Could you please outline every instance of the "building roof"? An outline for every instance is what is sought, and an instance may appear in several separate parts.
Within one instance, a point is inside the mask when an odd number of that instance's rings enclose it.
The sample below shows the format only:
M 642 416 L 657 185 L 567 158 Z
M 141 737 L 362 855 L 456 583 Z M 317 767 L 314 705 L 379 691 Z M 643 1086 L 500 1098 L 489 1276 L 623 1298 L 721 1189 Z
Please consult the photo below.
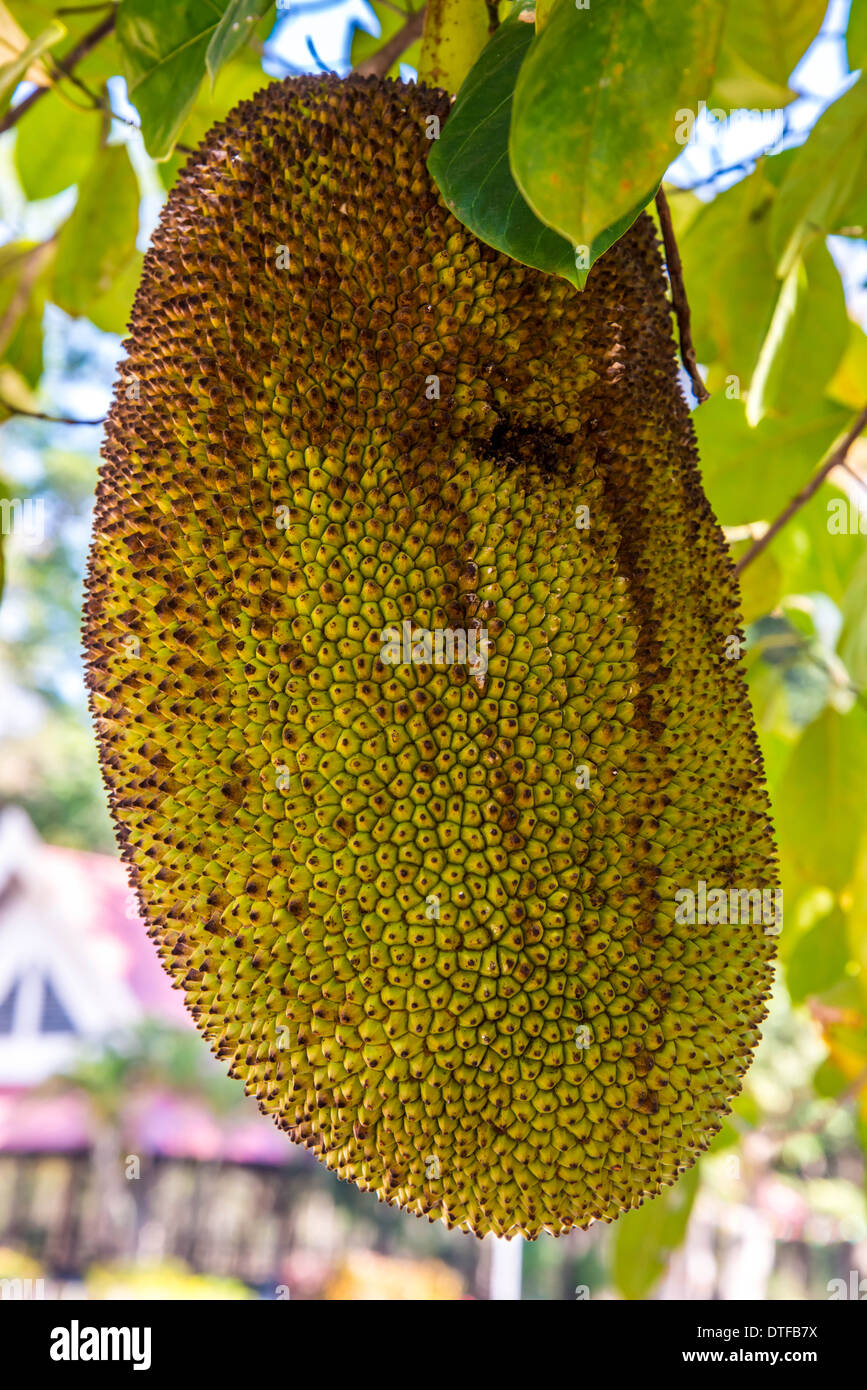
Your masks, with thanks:
M 42 842 L 23 810 L 7 806 L 0 814 L 0 1152 L 72 1152 L 89 1147 L 95 1117 L 86 1095 L 53 1079 L 69 1070 L 85 1045 L 122 1034 L 149 1018 L 187 1031 L 194 1028 L 179 991 L 173 989 L 137 911 L 121 862 L 112 856 L 52 846 Z M 294 1147 L 239 1089 L 239 1105 L 227 1114 L 216 1114 L 204 1096 L 157 1087 L 137 1092 L 123 1116 L 123 1132 L 133 1152 L 254 1163 L 287 1163 L 294 1155 Z

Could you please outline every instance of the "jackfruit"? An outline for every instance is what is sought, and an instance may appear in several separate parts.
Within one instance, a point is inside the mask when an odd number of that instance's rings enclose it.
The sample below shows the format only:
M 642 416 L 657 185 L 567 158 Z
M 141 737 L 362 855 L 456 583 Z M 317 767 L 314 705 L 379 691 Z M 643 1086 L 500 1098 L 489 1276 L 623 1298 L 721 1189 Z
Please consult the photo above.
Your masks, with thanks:
M 271 85 L 211 131 L 178 180 L 148 251 L 105 438 L 87 583 L 85 638 L 91 703 L 116 832 L 152 936 L 200 1029 L 268 1115 L 340 1175 L 388 1202 L 470 1232 L 533 1237 L 611 1219 L 674 1182 L 717 1132 L 757 1043 L 770 977 L 774 930 L 680 912 L 684 890 L 775 889 L 776 869 L 768 805 L 742 672 L 737 587 L 723 538 L 701 489 L 693 432 L 679 385 L 661 253 L 646 214 L 595 266 L 583 293 L 480 244 L 447 210 L 427 171 L 429 117 L 448 118 L 445 94 L 379 79 L 315 77 Z

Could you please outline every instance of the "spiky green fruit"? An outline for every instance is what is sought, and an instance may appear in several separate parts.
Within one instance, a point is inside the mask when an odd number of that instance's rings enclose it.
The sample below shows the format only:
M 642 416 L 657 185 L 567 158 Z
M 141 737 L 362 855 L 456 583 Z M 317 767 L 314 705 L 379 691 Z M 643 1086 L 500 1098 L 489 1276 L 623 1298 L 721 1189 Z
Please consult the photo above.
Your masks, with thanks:
M 481 246 L 446 210 L 426 171 L 428 115 L 447 116 L 443 94 L 389 82 L 319 78 L 272 85 L 211 132 L 173 190 L 148 255 L 107 433 L 96 510 L 85 627 L 93 711 L 117 835 L 160 953 L 214 1049 L 279 1124 L 344 1177 L 412 1211 L 479 1233 L 556 1232 L 615 1216 L 676 1179 L 716 1132 L 757 1042 L 774 941 L 763 926 L 680 922 L 678 889 L 776 886 L 767 801 L 741 670 L 736 585 L 723 539 L 701 489 L 689 416 L 680 394 L 660 254 L 647 216 L 595 266 L 584 294 Z

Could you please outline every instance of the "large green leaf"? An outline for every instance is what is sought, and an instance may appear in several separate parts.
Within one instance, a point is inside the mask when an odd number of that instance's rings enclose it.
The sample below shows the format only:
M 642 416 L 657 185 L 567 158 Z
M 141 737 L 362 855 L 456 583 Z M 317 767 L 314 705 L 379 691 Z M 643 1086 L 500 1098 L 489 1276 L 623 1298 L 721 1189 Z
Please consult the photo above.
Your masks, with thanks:
M 102 114 L 72 111 L 56 91 L 50 91 L 36 102 L 17 125 L 15 159 L 19 180 L 28 199 L 36 200 L 52 196 L 82 179 L 97 153 L 102 127 Z
M 812 401 L 818 402 L 845 352 L 850 332 L 844 292 L 839 272 L 824 242 L 818 241 L 808 246 L 792 266 L 781 286 L 769 328 L 761 348 L 750 388 L 747 415 L 750 424 L 756 424 L 768 414 L 783 415 L 802 413 Z
M 212 36 L 206 52 L 206 67 L 213 86 L 220 68 L 234 57 L 248 41 L 255 30 L 255 25 L 272 6 L 275 0 L 229 0 L 221 20 Z
M 86 315 L 94 302 L 106 294 L 134 255 L 138 226 L 139 188 L 125 145 L 114 145 L 102 150 L 80 187 L 78 201 L 72 214 L 59 233 L 51 298 L 72 316 Z
M 741 58 L 757 72 L 781 88 L 785 88 L 789 78 L 820 28 L 827 6 L 827 0 L 748 0 L 748 4 L 742 1 L 728 6 L 724 34 L 724 47 Z
M 767 232 L 775 191 L 761 165 L 754 173 L 718 195 L 692 219 L 679 241 L 692 316 L 693 337 L 698 360 L 704 363 L 720 362 L 725 375 L 737 375 L 741 391 L 746 391 L 771 320 L 777 289 Z
M 220 25 L 224 6 L 215 0 L 121 0 L 117 14 L 116 32 L 123 52 L 129 96 L 139 113 L 146 148 L 154 159 L 164 159 L 170 154 L 180 129 L 193 104 L 204 73 L 209 46 Z
M 705 489 L 720 523 L 731 526 L 773 519 L 809 479 L 833 443 L 851 421 L 850 411 L 821 400 L 814 409 L 779 419 L 765 418 L 755 428 L 748 425 L 742 399 L 728 399 L 724 391 L 718 391 L 693 416 L 698 441 Z
M 615 1228 L 612 1243 L 612 1281 L 624 1299 L 641 1300 L 646 1298 L 664 1272 L 669 1258 L 683 1240 L 699 1184 L 699 1168 L 693 1166 L 675 1184 L 637 1209 L 621 1216 Z
M 836 905 L 829 914 L 810 927 L 798 940 L 787 962 L 785 972 L 786 985 L 793 1003 L 800 1003 L 809 996 L 820 994 L 834 985 L 845 975 L 849 957 L 849 947 L 846 917 Z
M 865 816 L 865 788 L 867 784 L 867 713 L 858 703 L 845 715 L 830 707 L 808 727 L 794 749 L 782 781 L 775 811 L 781 854 L 794 867 L 801 879 L 842 891 L 853 874 Z
M 598 236 L 633 209 L 657 187 L 669 163 L 678 155 L 677 116 L 684 111 L 696 113 L 711 87 L 725 5 L 723 0 L 707 0 L 687 6 L 672 5 L 669 0 L 603 0 L 579 11 L 571 0 L 559 0 L 540 34 L 534 40 L 516 81 L 510 133 L 511 166 L 517 185 L 538 217 L 576 246 L 591 247 Z
M 863 235 L 867 220 L 867 82 L 863 76 L 820 117 L 808 138 L 795 155 L 780 189 L 771 217 L 772 249 L 779 263 L 778 272 L 787 275 L 805 248 L 815 238 L 845 229 L 856 235 Z
M 515 183 L 509 166 L 508 135 L 515 78 L 533 39 L 533 28 L 516 15 L 502 24 L 467 77 L 439 139 L 434 141 L 428 163 L 431 174 L 451 211 L 484 242 L 533 267 L 562 276 L 575 284 L 581 283 L 574 248 L 557 233 L 542 224 L 527 205 Z

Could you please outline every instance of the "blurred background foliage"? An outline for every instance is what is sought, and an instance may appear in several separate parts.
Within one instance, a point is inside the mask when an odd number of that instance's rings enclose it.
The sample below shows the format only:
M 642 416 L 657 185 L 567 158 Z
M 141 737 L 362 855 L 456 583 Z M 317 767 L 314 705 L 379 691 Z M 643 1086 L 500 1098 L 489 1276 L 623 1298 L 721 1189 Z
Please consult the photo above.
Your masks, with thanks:
M 78 615 L 100 434 L 142 257 L 160 208 L 189 151 L 214 122 L 264 84 L 301 72 L 371 64 L 411 80 L 419 62 L 420 3 L 353 0 L 148 0 L 56 5 L 49 0 L 5 0 L 0 6 L 0 416 L 0 490 L 7 572 L 0 622 L 0 798 L 24 805 L 46 839 L 69 846 L 114 852 L 84 700 L 79 654 Z M 694 1174 L 608 1231 L 526 1248 L 525 1288 L 532 1297 L 643 1296 L 700 1287 L 695 1252 L 735 1212 L 748 1212 L 778 1252 L 761 1288 L 774 1297 L 824 1296 L 839 1245 L 867 1254 L 863 1161 L 867 1124 L 867 447 L 861 440 L 742 574 L 747 668 L 779 836 L 785 893 L 780 978 L 760 1054 L 730 1120 Z M 712 398 L 693 412 L 708 495 L 739 560 L 816 472 L 867 403 L 867 80 L 867 0 L 806 0 L 781 12 L 771 0 L 730 6 L 715 90 L 666 181 L 691 306 L 696 349 Z M 152 1038 L 136 1061 L 117 1053 L 83 1064 L 77 1084 L 107 1091 L 138 1069 L 161 1065 Z M 374 1273 L 359 1266 L 342 1272 L 339 1287 L 348 1297 Z M 788 1240 L 828 1255 L 804 1267 L 786 1254 Z M 748 1297 L 753 1273 L 734 1270 L 729 1297 Z M 102 1271 L 93 1280 L 133 1284 L 148 1272 Z M 20 523 L 25 502 L 39 504 L 40 525 Z

